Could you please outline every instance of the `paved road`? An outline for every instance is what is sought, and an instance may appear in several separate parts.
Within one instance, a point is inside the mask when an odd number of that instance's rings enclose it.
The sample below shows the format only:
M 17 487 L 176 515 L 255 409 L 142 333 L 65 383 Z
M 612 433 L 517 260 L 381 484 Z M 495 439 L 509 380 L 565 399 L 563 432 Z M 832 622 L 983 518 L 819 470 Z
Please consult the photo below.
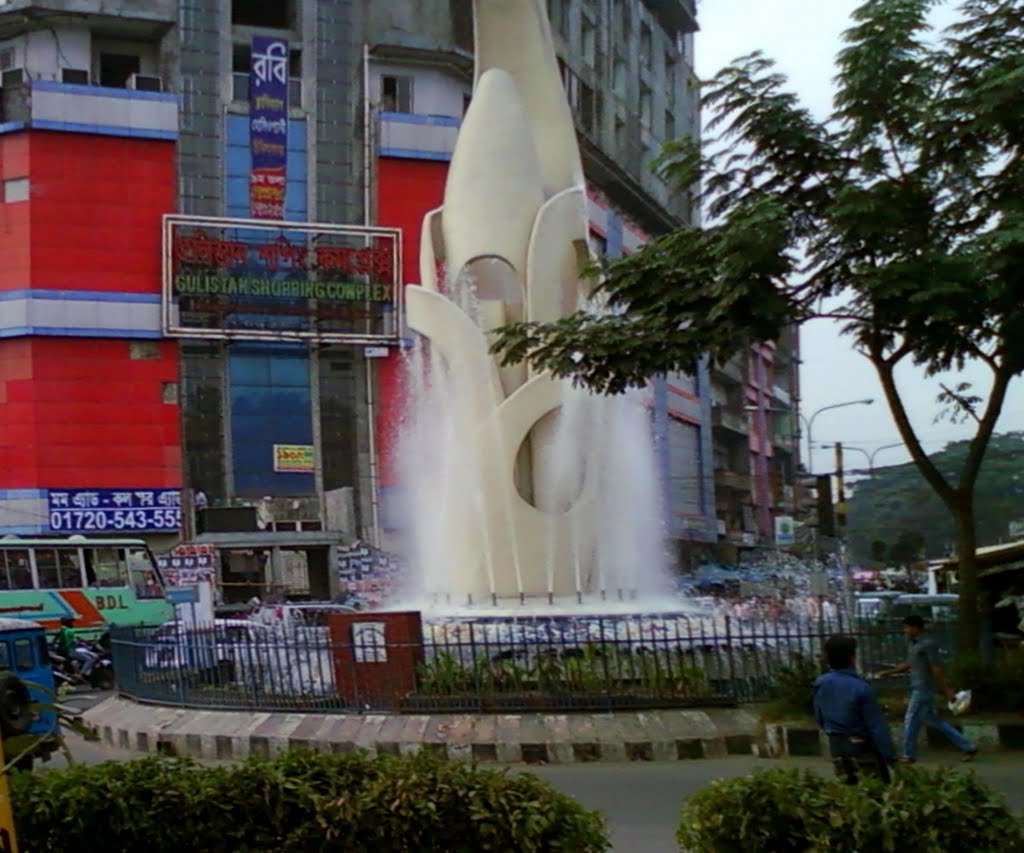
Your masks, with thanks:
M 727 759 L 686 762 L 573 765 L 551 765 L 534 770 L 559 789 L 574 796 L 587 807 L 600 810 L 608 817 L 617 853 L 674 853 L 678 850 L 674 838 L 682 799 L 716 779 L 742 775 L 753 770 L 787 765 L 831 770 L 822 759 L 759 760 L 745 757 L 735 757 Z M 1003 792 L 1014 809 L 1019 811 L 1024 805 L 1024 787 L 1020 782 L 1024 758 L 1005 755 L 981 756 L 973 766 L 990 785 Z M 942 763 L 931 758 L 922 763 L 926 765 Z
M 697 760 L 693 762 L 550 765 L 530 769 L 588 807 L 602 811 L 607 816 L 612 832 L 616 853 L 676 853 L 674 836 L 682 800 L 715 779 L 742 775 L 757 769 L 786 765 L 831 770 L 820 759 L 760 760 L 745 756 L 718 760 Z M 973 766 L 990 785 L 1003 792 L 1014 809 L 1024 808 L 1024 786 L 1020 785 L 1023 757 L 1005 754 L 982 755 Z M 133 758 L 135 754 L 69 736 L 69 742 L 75 760 L 86 764 Z M 52 767 L 65 766 L 64 759 L 58 756 L 50 763 Z M 924 765 L 938 765 L 942 759 L 929 758 Z

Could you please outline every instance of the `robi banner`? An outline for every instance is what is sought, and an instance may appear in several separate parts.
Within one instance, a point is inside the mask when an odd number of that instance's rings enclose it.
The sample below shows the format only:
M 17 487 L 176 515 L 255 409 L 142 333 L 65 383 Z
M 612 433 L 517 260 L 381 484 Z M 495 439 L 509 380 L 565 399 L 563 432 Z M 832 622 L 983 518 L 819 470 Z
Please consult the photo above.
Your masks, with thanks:
M 272 37 L 254 36 L 251 47 L 250 107 L 250 142 L 252 162 L 250 180 L 250 203 L 251 217 L 259 219 L 283 220 L 285 216 L 287 135 L 287 101 L 289 54 L 287 41 Z

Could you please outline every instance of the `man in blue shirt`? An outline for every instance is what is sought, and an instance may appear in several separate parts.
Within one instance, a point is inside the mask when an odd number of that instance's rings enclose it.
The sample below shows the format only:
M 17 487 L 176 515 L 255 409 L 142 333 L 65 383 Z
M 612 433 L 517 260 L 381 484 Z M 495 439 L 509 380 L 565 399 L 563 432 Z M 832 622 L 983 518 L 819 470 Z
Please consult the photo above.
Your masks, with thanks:
M 890 767 L 897 759 L 891 735 L 874 691 L 855 670 L 856 638 L 836 634 L 825 641 L 825 652 L 830 670 L 814 682 L 814 712 L 819 725 L 828 736 L 831 755 L 837 776 L 848 784 L 856 784 L 860 777 L 872 776 L 890 782 Z
M 903 629 L 910 642 L 907 662 L 880 673 L 878 678 L 910 671 L 910 697 L 904 722 L 903 741 L 903 762 L 914 763 L 917 759 L 917 743 L 919 734 L 924 725 L 929 725 L 945 736 L 961 752 L 963 761 L 971 761 L 979 750 L 953 726 L 940 717 L 936 708 L 936 692 L 940 693 L 952 702 L 956 692 L 947 683 L 939 663 L 938 648 L 934 640 L 927 635 L 923 618 L 915 613 L 903 619 Z

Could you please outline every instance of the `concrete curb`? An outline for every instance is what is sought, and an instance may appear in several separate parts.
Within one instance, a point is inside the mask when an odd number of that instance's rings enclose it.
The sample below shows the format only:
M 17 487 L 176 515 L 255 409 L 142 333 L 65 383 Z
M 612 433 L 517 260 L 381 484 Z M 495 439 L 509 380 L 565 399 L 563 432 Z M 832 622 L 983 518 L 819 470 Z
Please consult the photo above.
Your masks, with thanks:
M 687 760 L 762 753 L 762 726 L 754 715 L 741 709 L 674 710 L 596 714 L 399 715 L 280 714 L 183 709 L 138 704 L 116 696 L 84 712 L 84 723 L 95 728 L 108 745 L 141 752 L 186 755 L 201 759 L 234 760 L 255 756 L 273 756 L 291 747 L 342 753 L 363 750 L 373 754 L 410 754 L 426 749 L 454 760 L 471 760 L 482 763 L 520 764 Z
M 819 756 L 828 754 L 827 738 L 813 725 L 803 722 L 781 722 L 764 724 L 763 756 L 776 758 Z M 985 720 L 967 718 L 961 721 L 951 720 L 954 726 L 962 731 L 965 736 L 981 750 L 1024 750 L 1024 718 L 996 718 Z M 939 750 L 953 750 L 952 746 L 941 735 L 929 728 L 925 728 L 927 748 Z M 893 738 L 898 747 L 902 733 L 902 726 L 892 726 Z

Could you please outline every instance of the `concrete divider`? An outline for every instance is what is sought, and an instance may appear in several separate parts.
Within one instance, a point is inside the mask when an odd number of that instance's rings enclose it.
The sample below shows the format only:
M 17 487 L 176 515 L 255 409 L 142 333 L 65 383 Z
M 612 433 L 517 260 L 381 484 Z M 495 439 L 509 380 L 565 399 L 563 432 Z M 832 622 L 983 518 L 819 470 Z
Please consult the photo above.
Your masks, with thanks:
M 85 723 L 96 728 L 104 743 L 141 752 L 158 752 L 218 760 L 235 760 L 254 755 L 271 756 L 291 747 L 343 753 L 359 749 L 382 754 L 407 754 L 426 749 L 456 760 L 518 764 L 672 760 L 686 760 L 737 754 L 759 754 L 761 725 L 753 714 L 737 709 L 677 710 L 591 714 L 374 715 L 280 714 L 194 710 L 140 704 L 114 696 L 84 713 Z

